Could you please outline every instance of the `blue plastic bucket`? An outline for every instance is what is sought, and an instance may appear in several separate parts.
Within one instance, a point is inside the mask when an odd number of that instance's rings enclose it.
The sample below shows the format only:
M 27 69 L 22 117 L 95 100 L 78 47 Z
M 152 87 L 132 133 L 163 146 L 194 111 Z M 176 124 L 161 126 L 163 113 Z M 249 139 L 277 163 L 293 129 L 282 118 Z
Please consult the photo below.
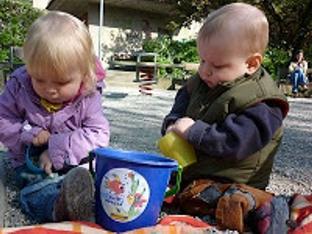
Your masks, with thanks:
M 96 222 L 101 225 L 104 229 L 116 232 L 121 232 L 148 226 L 152 226 L 156 224 L 157 220 L 165 194 L 166 189 L 172 172 L 178 170 L 178 166 L 177 161 L 154 154 L 132 151 L 125 151 L 108 148 L 99 148 L 92 152 L 96 157 L 96 178 L 95 182 L 96 190 Z

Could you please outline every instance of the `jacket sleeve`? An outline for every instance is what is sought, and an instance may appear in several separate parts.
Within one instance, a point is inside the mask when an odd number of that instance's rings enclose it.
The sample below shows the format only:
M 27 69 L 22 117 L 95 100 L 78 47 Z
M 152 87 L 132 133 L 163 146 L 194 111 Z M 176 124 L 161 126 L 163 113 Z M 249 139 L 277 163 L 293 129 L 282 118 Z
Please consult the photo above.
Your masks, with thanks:
M 305 59 L 303 62 L 303 71 L 306 76 L 308 68 L 308 63 Z
M 30 127 L 27 121 L 24 121 L 23 115 L 23 111 L 19 108 L 18 103 L 18 92 L 21 87 L 17 81 L 13 76 L 8 82 L 3 92 L 0 97 L 0 141 L 10 150 L 13 155 L 18 155 L 23 154 L 23 145 L 32 142 L 32 140 L 42 129 L 38 127 Z M 26 124 L 28 126 L 25 128 Z
M 289 65 L 288 69 L 291 74 L 295 69 L 297 66 L 298 65 L 294 62 L 291 62 Z
M 210 125 L 198 119 L 190 129 L 187 136 L 188 141 L 198 150 L 203 154 L 221 158 L 231 158 L 235 160 L 239 160 L 243 159 L 262 148 L 271 140 L 276 130 L 282 126 L 283 117 L 281 109 L 275 106 L 270 106 L 265 103 L 259 103 L 247 109 L 242 113 L 238 115 L 231 113 L 233 114 L 228 115 L 224 122 L 220 124 L 215 123 Z
M 101 103 L 101 98 L 100 94 L 96 92 L 95 94 L 88 97 L 85 104 L 85 108 L 84 115 L 82 119 L 82 127 L 75 130 L 71 132 L 55 134 L 51 134 L 49 141 L 49 155 L 52 162 L 54 168 L 58 170 L 63 168 L 66 165 L 78 165 L 83 158 L 87 157 L 89 152 L 94 149 L 98 147 L 103 147 L 108 146 L 110 133 L 109 128 L 109 124 L 103 113 L 103 109 Z
M 164 118 L 161 129 L 161 134 L 164 135 L 168 126 L 174 123 L 177 119 L 181 118 L 186 115 L 185 114 L 189 103 L 190 96 L 187 90 L 187 86 L 184 86 L 177 92 L 173 106 L 169 114 Z

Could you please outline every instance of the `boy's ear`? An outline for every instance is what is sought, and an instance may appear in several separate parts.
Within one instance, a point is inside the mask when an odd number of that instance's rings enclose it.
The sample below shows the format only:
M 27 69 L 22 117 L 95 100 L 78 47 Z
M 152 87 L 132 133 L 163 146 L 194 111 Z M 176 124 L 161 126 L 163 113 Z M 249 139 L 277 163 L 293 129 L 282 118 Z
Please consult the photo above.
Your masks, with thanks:
M 263 57 L 260 53 L 255 53 L 248 57 L 247 61 L 246 59 L 247 69 L 247 74 L 252 74 L 257 70 L 259 69 L 262 63 Z

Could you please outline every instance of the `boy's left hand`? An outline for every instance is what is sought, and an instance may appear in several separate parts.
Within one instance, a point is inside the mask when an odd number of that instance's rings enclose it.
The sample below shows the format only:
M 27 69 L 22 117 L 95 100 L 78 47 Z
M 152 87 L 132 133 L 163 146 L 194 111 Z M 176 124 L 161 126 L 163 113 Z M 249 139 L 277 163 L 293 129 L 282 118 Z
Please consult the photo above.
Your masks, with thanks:
M 184 117 L 179 119 L 178 119 L 172 127 L 171 130 L 175 132 L 179 135 L 185 139 L 187 138 L 187 134 L 189 129 L 195 122 L 194 120 L 188 117 Z
M 42 169 L 49 175 L 52 174 L 52 163 L 49 157 L 48 150 L 45 150 L 40 156 L 39 160 L 39 164 Z

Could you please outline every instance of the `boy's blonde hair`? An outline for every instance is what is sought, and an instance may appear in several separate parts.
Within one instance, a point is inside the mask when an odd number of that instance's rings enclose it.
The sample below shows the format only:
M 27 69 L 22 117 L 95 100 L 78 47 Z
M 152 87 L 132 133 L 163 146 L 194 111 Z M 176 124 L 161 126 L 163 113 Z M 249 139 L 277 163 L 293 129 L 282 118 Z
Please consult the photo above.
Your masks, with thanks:
M 52 11 L 38 18 L 29 29 L 23 49 L 25 62 L 27 70 L 31 76 L 43 77 L 48 76 L 52 76 L 59 81 L 63 81 L 67 80 L 70 72 L 79 70 L 83 76 L 83 92 L 88 93 L 92 92 L 95 88 L 96 84 L 95 65 L 95 57 L 91 38 L 87 28 L 82 21 L 71 15 L 60 11 Z
M 238 46 L 241 51 L 248 54 L 253 53 L 260 53 L 263 55 L 268 44 L 269 32 L 269 27 L 267 19 L 265 15 L 262 11 L 255 7 L 245 3 L 233 3 L 224 6 L 209 14 L 199 32 L 197 42 L 208 42 L 210 38 L 217 36 L 229 38 L 229 40 L 239 42 L 239 45 L 233 43 L 233 46 Z

